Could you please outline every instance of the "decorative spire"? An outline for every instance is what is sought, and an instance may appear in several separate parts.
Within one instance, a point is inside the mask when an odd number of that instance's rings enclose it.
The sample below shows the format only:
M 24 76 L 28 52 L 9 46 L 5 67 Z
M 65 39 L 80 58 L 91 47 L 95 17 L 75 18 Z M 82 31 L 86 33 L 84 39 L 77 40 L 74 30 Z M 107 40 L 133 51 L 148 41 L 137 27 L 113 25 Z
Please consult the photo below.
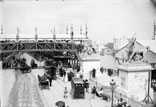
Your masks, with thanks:
M 55 28 L 54 26 L 53 37 L 54 41 L 56 39 Z
M 17 28 L 17 32 L 16 37 L 17 43 L 19 39 L 19 35 L 20 31 L 18 27 Z
M 66 26 L 66 34 L 68 34 L 68 26 Z
M 80 26 L 80 33 L 82 36 L 82 26 Z
M 3 34 L 3 25 L 1 25 L 1 34 Z
M 35 37 L 36 43 L 38 38 L 37 30 L 37 26 L 35 29 Z
M 85 32 L 86 38 L 88 38 L 87 35 L 88 37 L 88 32 L 87 23 L 86 26 L 86 34 Z
M 73 39 L 74 34 L 73 29 L 73 25 L 71 23 L 71 39 Z
M 37 36 L 37 26 L 35 29 L 35 33 Z
M 17 26 L 17 35 L 19 35 L 20 31 L 20 30 Z

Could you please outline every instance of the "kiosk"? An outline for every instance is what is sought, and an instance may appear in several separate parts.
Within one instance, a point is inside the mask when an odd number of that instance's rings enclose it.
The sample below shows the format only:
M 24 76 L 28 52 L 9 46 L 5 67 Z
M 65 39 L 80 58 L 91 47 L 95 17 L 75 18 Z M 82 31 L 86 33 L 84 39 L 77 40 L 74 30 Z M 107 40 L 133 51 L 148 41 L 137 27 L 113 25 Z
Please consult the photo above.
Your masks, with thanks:
M 77 99 L 81 98 L 84 99 L 85 97 L 85 91 L 84 82 L 79 78 L 73 77 L 71 83 L 71 95 L 73 99 Z

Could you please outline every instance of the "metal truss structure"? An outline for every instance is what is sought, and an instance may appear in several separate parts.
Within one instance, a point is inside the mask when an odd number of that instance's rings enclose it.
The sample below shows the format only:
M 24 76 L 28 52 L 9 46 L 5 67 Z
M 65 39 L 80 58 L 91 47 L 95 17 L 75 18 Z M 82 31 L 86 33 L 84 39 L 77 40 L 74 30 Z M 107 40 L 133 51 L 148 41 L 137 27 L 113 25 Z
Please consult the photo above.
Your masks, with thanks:
M 77 40 L 76 39 L 73 43 L 69 40 L 64 41 L 60 40 L 57 41 L 59 42 L 55 42 L 47 40 L 46 41 L 44 40 L 40 40 L 36 42 L 31 40 L 23 41 L 15 42 L 17 41 L 10 41 L 10 37 L 9 40 L 5 41 L 1 41 L 0 46 L 0 53 L 6 53 L 19 52 L 17 51 L 24 52 L 40 51 L 62 51 L 60 52 L 65 51 L 69 52 L 74 51 L 79 51 L 81 46 L 81 43 L 76 44 L 75 42 L 79 41 Z M 82 41 L 81 39 L 80 43 Z
M 69 53 L 64 56 L 64 57 L 69 58 L 78 58 L 78 54 L 82 49 L 83 47 L 82 42 L 88 41 L 90 39 L 71 39 L 63 38 L 55 39 L 55 40 L 51 38 L 43 38 L 45 39 L 40 38 L 37 40 L 36 41 L 31 38 L 21 38 L 15 41 L 15 38 L 7 38 L 7 41 L 6 38 L 2 38 L 4 39 L 0 41 L 0 54 L 2 58 L 3 59 L 7 60 L 8 58 L 16 53 L 21 52 L 62 52 Z

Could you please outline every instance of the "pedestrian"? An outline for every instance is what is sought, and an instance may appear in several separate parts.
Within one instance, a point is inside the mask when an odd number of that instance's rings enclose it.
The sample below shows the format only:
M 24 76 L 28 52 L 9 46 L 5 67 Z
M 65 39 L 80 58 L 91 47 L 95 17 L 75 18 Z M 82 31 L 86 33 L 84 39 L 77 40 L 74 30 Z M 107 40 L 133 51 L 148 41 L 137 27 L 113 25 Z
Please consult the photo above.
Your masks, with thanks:
M 66 76 L 66 72 L 64 68 L 63 70 L 63 80 L 65 83 Z
M 67 87 L 65 87 L 64 92 L 64 98 L 66 99 L 68 96 L 67 97 L 68 91 Z
M 65 74 L 64 81 L 67 82 L 68 82 L 68 77 L 67 73 L 68 73 L 67 69 L 65 70 Z
M 51 75 L 51 78 L 48 78 L 50 83 L 50 86 L 52 86 L 52 82 L 53 78 Z
M 97 96 L 101 98 L 102 99 L 103 99 L 102 95 L 104 92 L 104 90 L 102 86 L 100 90 L 100 91 L 97 92 Z
M 92 98 L 94 99 L 97 92 L 96 89 L 96 87 L 94 86 L 91 93 L 92 93 Z
M 51 75 L 47 72 L 46 71 L 45 75 L 49 81 L 50 85 L 51 87 L 52 85 L 53 76 Z
M 85 88 L 87 93 L 89 93 L 89 83 L 87 79 L 85 81 L 84 79 Z

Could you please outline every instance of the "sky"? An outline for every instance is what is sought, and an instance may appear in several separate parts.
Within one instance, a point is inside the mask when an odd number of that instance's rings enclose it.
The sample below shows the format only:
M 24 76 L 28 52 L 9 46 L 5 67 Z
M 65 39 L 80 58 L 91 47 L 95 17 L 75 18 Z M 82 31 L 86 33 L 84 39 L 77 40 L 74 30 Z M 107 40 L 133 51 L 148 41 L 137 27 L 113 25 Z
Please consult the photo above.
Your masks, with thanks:
M 86 23 L 88 27 L 88 37 L 92 39 L 93 41 L 104 42 L 112 41 L 114 37 L 119 38 L 124 36 L 131 37 L 135 34 L 136 38 L 143 39 L 151 39 L 153 34 L 153 24 L 156 19 L 156 9 L 152 3 L 148 0 L 63 0 L 65 1 L 59 0 L 46 0 L 34 1 L 30 0 L 26 1 L 21 1 L 7 0 L 4 2 L 0 2 L 0 12 L 1 18 L 0 22 L 3 26 L 4 32 L 6 34 L 16 34 L 18 26 L 20 30 L 20 34 L 27 34 L 27 37 L 29 37 L 29 34 L 35 34 L 35 28 L 36 26 L 39 37 L 42 37 L 42 34 L 47 34 L 51 33 L 51 30 L 55 27 L 57 33 L 61 34 L 66 32 L 66 26 L 70 27 L 72 23 L 75 35 L 80 33 L 80 26 L 82 26 L 84 33 Z

